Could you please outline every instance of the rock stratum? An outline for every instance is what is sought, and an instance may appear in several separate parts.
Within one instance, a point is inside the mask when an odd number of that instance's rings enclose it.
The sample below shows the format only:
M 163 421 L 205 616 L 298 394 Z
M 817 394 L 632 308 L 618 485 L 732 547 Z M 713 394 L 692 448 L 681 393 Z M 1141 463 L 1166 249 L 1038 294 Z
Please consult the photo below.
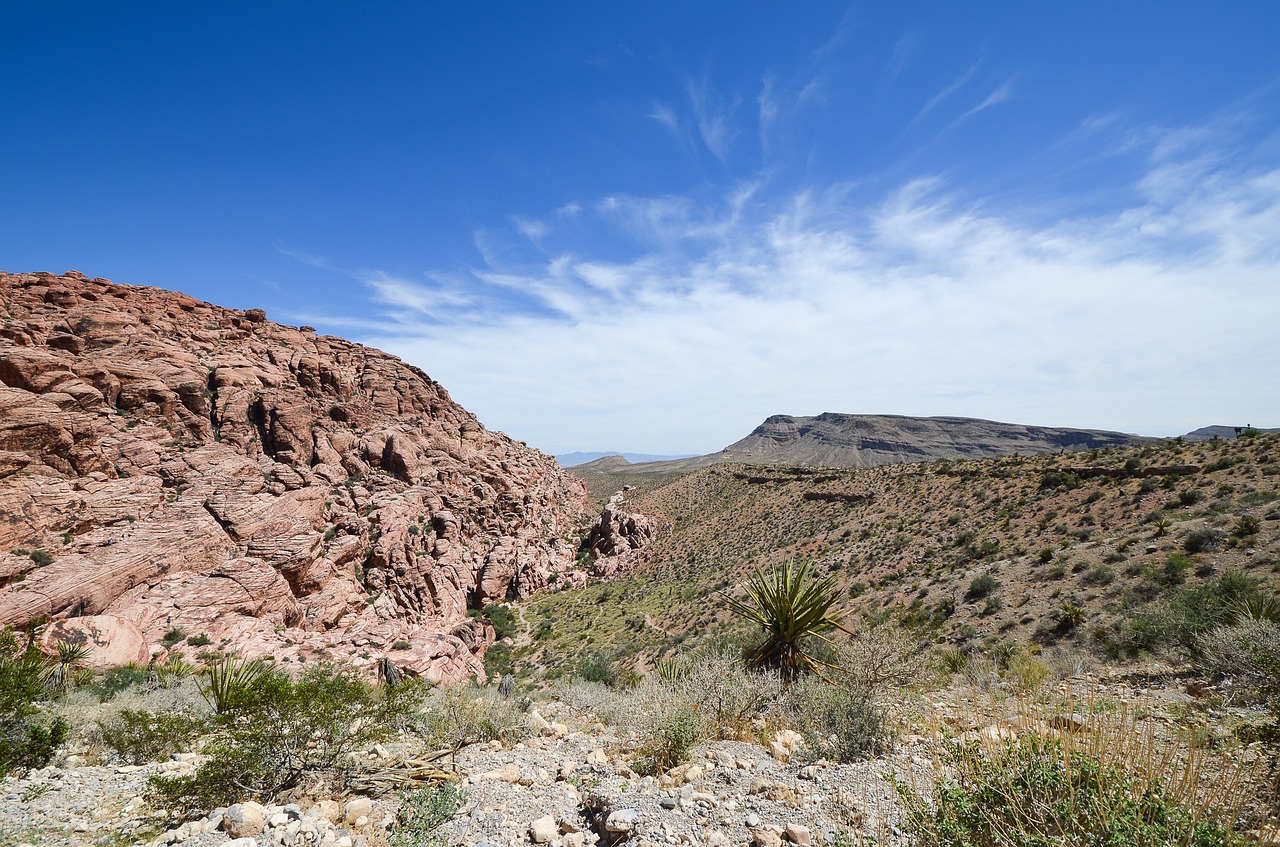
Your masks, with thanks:
M 466 614 L 492 601 L 540 591 L 552 575 L 571 576 L 580 531 L 589 523 L 584 486 L 548 457 L 482 425 L 426 373 L 376 349 L 268 321 L 261 310 L 235 311 L 160 289 L 122 285 L 72 272 L 0 275 L 0 623 L 19 625 L 38 617 L 54 620 L 59 637 L 87 641 L 99 658 L 154 656 L 179 631 L 217 648 L 289 663 L 344 658 L 371 667 L 382 657 L 433 680 L 457 680 L 479 674 L 493 627 Z

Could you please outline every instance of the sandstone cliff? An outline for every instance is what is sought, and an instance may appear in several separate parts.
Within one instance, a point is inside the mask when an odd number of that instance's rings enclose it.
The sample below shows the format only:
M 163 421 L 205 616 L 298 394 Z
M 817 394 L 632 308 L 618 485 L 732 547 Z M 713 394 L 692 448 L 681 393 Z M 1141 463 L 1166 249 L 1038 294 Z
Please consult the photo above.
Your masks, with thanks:
M 572 569 L 587 503 L 582 485 L 548 457 L 482 425 L 423 372 L 375 349 L 267 321 L 262 310 L 233 311 L 164 290 L 122 285 L 71 272 L 0 275 L 0 623 L 91 616 L 100 641 L 139 631 L 153 652 L 170 629 L 210 637 L 213 646 L 303 663 L 328 656 L 373 662 L 382 655 L 434 679 L 459 679 L 477 673 L 493 629 L 465 614 L 489 601 L 541 590 L 550 574 Z

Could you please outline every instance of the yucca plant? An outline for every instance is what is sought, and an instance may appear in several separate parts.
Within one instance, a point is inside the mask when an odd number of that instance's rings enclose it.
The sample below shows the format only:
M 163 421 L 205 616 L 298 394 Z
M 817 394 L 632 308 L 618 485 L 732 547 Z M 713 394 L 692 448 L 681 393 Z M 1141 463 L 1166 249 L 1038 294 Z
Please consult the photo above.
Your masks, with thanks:
M 725 594 L 726 602 L 731 610 L 764 630 L 764 641 L 747 651 L 746 662 L 752 668 L 777 670 L 788 685 L 804 672 L 820 672 L 820 668 L 829 664 L 811 654 L 804 644 L 806 639 L 814 638 L 830 643 L 824 634 L 835 629 L 850 632 L 830 611 L 841 595 L 831 577 L 815 578 L 806 563 L 785 563 L 768 575 L 758 570 L 749 578 L 745 587 L 749 600 L 745 602 Z
M 205 673 L 205 680 L 200 683 L 199 688 L 201 693 L 214 709 L 217 714 L 224 714 L 243 704 L 252 686 L 264 673 L 266 669 L 262 660 L 244 660 L 229 654 L 210 664 Z
M 56 657 L 50 660 L 43 674 L 45 685 L 51 690 L 61 692 L 66 690 L 69 686 L 76 670 L 80 669 L 91 654 L 91 647 L 86 644 L 75 644 L 68 642 L 57 642 L 56 647 Z

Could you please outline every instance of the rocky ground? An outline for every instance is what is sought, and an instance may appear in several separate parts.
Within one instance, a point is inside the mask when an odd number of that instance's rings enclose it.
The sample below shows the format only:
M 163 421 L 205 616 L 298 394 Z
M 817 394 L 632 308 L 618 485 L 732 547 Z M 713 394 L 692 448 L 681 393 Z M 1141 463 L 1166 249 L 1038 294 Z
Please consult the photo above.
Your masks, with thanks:
M 626 728 L 604 726 L 591 713 L 552 699 L 528 713 L 531 737 L 508 746 L 496 741 L 466 747 L 444 766 L 461 790 L 461 803 L 436 834 L 450 845 L 583 847 L 614 844 L 657 845 L 909 844 L 894 780 L 912 788 L 928 787 L 937 771 L 939 740 L 944 736 L 998 744 L 1026 732 L 1107 733 L 1125 756 L 1145 755 L 1202 728 L 1251 718 L 1249 710 L 1205 707 L 1173 673 L 1154 681 L 1082 675 L 1042 689 L 1035 705 L 970 680 L 901 701 L 894 707 L 897 741 L 889 754 L 849 765 L 810 759 L 800 737 L 782 730 L 767 743 L 722 740 L 700 744 L 687 761 L 656 778 L 635 773 L 635 739 Z M 151 775 L 189 773 L 202 759 L 198 753 L 176 753 L 167 761 L 132 767 L 84 763 L 92 755 L 62 754 L 55 765 L 0 782 L 0 843 L 22 847 L 86 847 L 181 844 L 187 847 L 384 847 L 398 812 L 399 795 L 329 797 L 314 789 L 275 805 L 240 804 L 180 823 L 173 810 L 153 808 L 147 790 Z M 1230 783 L 1242 814 L 1258 827 L 1274 799 L 1268 792 L 1264 757 L 1257 745 L 1215 752 L 1216 742 L 1209 738 L 1198 766 L 1206 792 Z M 391 745 L 367 751 L 365 764 L 377 767 L 413 756 L 413 749 Z M 1173 759 L 1159 759 L 1162 768 L 1180 767 Z M 1257 832 L 1260 844 L 1276 836 Z
M 728 741 L 705 744 L 691 761 L 657 778 L 636 776 L 617 736 L 575 732 L 562 737 L 535 738 L 506 749 L 496 742 L 461 750 L 456 765 L 464 800 L 462 808 L 441 830 L 451 844 L 511 845 L 544 843 L 566 847 L 612 843 L 709 845 L 855 842 L 864 835 L 889 844 L 905 843 L 899 826 L 901 813 L 887 776 L 925 767 L 930 759 L 914 744 L 901 745 L 892 755 L 851 765 L 782 761 L 757 744 Z M 188 772 L 200 757 L 180 754 L 176 760 L 142 766 L 53 766 L 1 782 L 0 841 L 20 847 L 85 847 L 89 845 L 168 844 L 207 847 L 235 842 L 236 846 L 269 845 L 317 844 L 323 847 L 357 847 L 382 843 L 397 802 L 395 797 L 289 804 L 258 809 L 240 804 L 170 829 L 171 813 L 149 807 L 146 782 L 152 775 Z

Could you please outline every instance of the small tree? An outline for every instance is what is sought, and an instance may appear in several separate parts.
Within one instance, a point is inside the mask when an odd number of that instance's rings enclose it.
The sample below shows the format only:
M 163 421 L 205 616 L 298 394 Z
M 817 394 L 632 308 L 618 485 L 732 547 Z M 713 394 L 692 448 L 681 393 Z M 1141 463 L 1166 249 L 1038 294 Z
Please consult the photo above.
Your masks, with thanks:
M 777 670 L 788 685 L 793 682 L 805 671 L 816 671 L 823 662 L 808 651 L 803 642 L 811 637 L 826 641 L 824 634 L 834 629 L 851 632 L 829 611 L 841 595 L 831 577 L 819 579 L 812 575 L 807 564 L 786 563 L 769 574 L 757 570 L 745 585 L 749 602 L 724 595 L 731 610 L 764 630 L 764 641 L 747 651 L 745 659 L 750 667 Z

